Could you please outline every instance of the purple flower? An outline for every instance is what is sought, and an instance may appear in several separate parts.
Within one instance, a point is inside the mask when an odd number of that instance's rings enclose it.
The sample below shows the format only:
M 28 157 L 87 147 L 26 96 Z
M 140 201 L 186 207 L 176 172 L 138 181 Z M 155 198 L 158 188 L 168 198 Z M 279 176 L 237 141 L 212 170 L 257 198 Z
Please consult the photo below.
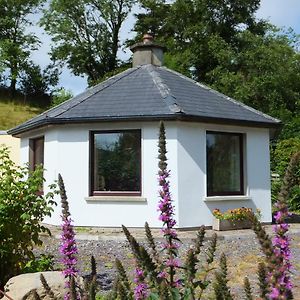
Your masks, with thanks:
M 165 278 L 163 279 L 167 278 L 167 273 L 165 271 L 161 271 L 158 275 L 159 278 Z
M 178 267 L 180 266 L 180 262 L 178 258 L 178 249 L 180 246 L 178 237 L 175 227 L 177 223 L 174 217 L 175 213 L 175 208 L 173 204 L 172 196 L 170 190 L 170 183 L 169 179 L 171 171 L 167 170 L 166 144 L 166 140 L 164 124 L 161 122 L 160 126 L 159 141 L 159 170 L 158 177 L 159 187 L 160 187 L 158 192 L 159 196 L 158 206 L 157 206 L 159 213 L 159 219 L 163 224 L 162 232 L 166 241 L 162 245 L 162 250 L 166 253 L 163 264 L 161 266 L 160 272 L 158 277 L 166 283 L 172 287 L 176 287 L 178 280 L 176 272 Z
M 137 284 L 135 288 L 134 289 L 134 294 L 135 300 L 142 300 L 147 298 L 149 294 L 148 290 L 148 286 L 145 282 L 145 276 L 144 272 L 141 268 L 137 267 L 135 270 L 135 275 L 134 282 Z
M 284 201 L 281 200 L 276 203 L 275 206 L 277 210 L 274 215 L 274 218 L 277 224 L 273 226 L 273 230 L 275 234 L 272 240 L 274 254 L 278 260 L 279 263 L 276 269 L 271 272 L 268 277 L 270 288 L 269 299 L 285 299 L 291 293 L 293 285 L 292 284 L 290 274 L 292 266 L 290 262 L 291 257 L 290 244 L 290 239 L 287 235 L 289 224 L 285 223 L 285 219 L 289 216 L 288 208 Z
M 279 295 L 279 290 L 276 288 L 272 288 L 271 293 L 269 295 L 270 298 L 273 299 L 277 299 L 278 298 L 280 294 Z
M 61 260 L 64 266 L 63 274 L 66 279 L 65 287 L 68 288 L 70 287 L 70 282 L 72 277 L 76 277 L 78 273 L 76 266 L 77 262 L 77 256 L 78 252 L 75 239 L 75 232 L 74 232 L 71 218 L 68 216 L 62 216 L 62 227 L 61 241 L 60 252 L 63 256 Z M 70 298 L 69 291 L 65 295 L 64 299 L 67 300 Z
M 135 300 L 143 300 L 147 298 L 149 294 L 148 289 L 148 287 L 146 283 L 140 283 L 135 287 L 134 292 L 134 296 Z
M 176 268 L 180 267 L 180 263 L 181 264 L 179 259 L 177 258 L 171 258 L 166 261 L 166 265 L 169 267 L 176 267 Z

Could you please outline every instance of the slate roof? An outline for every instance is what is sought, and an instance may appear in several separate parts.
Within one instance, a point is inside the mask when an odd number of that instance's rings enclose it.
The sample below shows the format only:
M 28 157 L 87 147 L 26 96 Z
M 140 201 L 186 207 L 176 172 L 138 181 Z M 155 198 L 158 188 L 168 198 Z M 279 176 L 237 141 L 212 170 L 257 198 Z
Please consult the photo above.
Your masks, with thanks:
M 91 88 L 60 105 L 47 111 L 32 119 L 12 129 L 7 133 L 16 135 L 44 125 L 66 123 L 81 123 L 106 121 L 161 120 L 181 120 L 246 125 L 264 127 L 275 127 L 280 124 L 280 121 L 230 98 L 208 87 L 167 68 L 150 65 L 144 65 L 129 69 Z

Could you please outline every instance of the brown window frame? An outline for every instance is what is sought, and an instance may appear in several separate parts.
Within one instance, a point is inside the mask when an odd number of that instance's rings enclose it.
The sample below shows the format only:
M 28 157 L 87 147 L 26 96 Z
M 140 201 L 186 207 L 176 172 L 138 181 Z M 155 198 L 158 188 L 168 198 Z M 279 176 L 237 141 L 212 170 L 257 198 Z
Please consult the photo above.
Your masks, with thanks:
M 245 195 L 245 186 L 244 169 L 245 171 L 244 164 L 245 163 L 244 156 L 244 150 L 245 136 L 243 133 L 233 132 L 211 131 L 206 131 L 206 173 L 207 181 L 206 186 L 207 192 L 207 196 L 240 196 Z M 239 161 L 240 165 L 240 184 L 239 191 L 227 191 L 215 192 L 208 189 L 208 166 L 207 157 L 208 159 L 207 152 L 207 135 L 209 134 L 230 135 L 239 137 L 239 147 L 240 157 Z
M 90 147 L 89 171 L 90 176 L 89 185 L 89 195 L 92 196 L 141 196 L 142 194 L 142 151 L 140 151 L 140 166 L 139 164 L 140 172 L 140 191 L 95 191 L 93 187 L 94 179 L 94 144 L 95 138 L 94 138 L 96 134 L 114 133 L 129 132 L 136 132 L 139 134 L 140 142 L 140 149 L 142 149 L 141 133 L 141 129 L 123 129 L 119 130 L 106 130 L 94 131 L 90 131 L 90 135 L 89 139 L 90 143 L 89 147 Z
M 36 146 L 37 142 L 42 140 L 43 146 L 43 159 L 42 166 L 44 166 L 44 146 L 45 140 L 44 136 L 38 136 L 40 137 L 32 138 L 29 141 L 29 169 L 30 171 L 34 171 L 36 168 Z

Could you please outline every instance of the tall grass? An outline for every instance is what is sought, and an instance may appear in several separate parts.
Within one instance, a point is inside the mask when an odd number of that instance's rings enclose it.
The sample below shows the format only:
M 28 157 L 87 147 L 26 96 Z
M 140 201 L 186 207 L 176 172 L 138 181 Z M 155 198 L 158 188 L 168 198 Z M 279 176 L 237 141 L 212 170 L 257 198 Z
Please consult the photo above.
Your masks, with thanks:
M 41 108 L 38 108 L 28 105 L 16 103 L 3 100 L 3 102 L 0 98 L 0 130 L 7 130 L 39 114 L 43 111 Z

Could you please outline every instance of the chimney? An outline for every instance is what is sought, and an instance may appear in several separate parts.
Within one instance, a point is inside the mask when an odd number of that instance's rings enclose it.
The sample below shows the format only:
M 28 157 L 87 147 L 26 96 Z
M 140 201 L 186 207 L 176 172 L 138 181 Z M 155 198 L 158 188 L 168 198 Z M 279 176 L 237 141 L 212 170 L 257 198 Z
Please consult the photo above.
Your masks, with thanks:
M 133 53 L 133 67 L 141 65 L 151 64 L 157 66 L 162 66 L 163 62 L 163 52 L 165 49 L 165 47 L 160 45 L 153 42 L 153 36 L 147 33 L 143 37 L 143 41 L 139 43 L 137 43 L 130 47 L 130 49 Z

